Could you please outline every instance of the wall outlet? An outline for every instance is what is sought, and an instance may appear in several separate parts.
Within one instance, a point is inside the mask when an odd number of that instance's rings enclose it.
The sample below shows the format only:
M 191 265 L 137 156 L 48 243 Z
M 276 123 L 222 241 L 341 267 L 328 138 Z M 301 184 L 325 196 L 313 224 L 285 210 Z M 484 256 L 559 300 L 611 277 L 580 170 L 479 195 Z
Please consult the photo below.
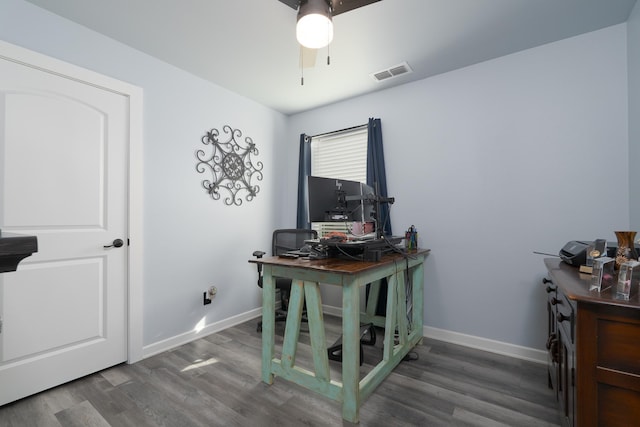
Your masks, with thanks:
M 207 305 L 211 303 L 217 293 L 217 289 L 215 286 L 211 286 L 208 290 L 203 293 L 203 305 Z

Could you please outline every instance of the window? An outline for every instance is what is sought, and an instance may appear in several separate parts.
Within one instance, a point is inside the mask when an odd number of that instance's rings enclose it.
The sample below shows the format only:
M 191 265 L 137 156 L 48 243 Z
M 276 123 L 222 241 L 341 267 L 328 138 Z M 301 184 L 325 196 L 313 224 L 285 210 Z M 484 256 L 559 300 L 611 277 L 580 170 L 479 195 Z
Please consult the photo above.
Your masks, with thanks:
M 311 175 L 330 178 L 335 178 L 356 181 L 366 183 L 367 153 L 367 140 L 368 132 L 366 124 L 355 128 L 314 137 L 311 140 Z
M 366 124 L 356 127 L 311 138 L 311 175 L 328 178 L 334 178 L 361 182 L 366 184 L 367 166 L 367 148 L 368 128 Z M 333 231 L 345 232 L 350 231 L 351 223 L 341 222 L 312 222 L 311 227 L 322 237 L 326 234 Z

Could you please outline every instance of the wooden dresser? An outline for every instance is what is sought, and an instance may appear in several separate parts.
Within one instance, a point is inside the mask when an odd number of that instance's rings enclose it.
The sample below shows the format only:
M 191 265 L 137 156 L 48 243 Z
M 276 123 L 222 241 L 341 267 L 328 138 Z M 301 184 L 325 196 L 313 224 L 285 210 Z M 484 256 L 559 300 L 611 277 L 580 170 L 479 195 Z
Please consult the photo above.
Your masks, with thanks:
M 553 388 L 559 403 L 563 426 L 640 426 L 640 294 L 637 282 L 633 285 L 629 301 L 615 298 L 615 287 L 599 292 L 589 290 L 590 275 L 579 273 L 578 268 L 566 265 L 560 259 L 544 259 L 549 276 L 543 280 L 547 291 L 548 329 L 549 337 L 547 342 L 549 374 L 549 386 Z

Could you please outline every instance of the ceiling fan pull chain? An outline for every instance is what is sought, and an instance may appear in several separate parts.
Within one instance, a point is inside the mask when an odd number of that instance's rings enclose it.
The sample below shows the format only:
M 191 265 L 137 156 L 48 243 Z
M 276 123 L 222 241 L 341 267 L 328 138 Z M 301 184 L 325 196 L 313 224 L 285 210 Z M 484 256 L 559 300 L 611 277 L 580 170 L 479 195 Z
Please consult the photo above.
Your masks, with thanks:
M 300 47 L 300 60 L 301 80 L 301 86 L 305 85 L 304 84 L 304 50 L 301 44 Z
M 330 41 L 329 31 L 326 33 L 328 34 L 327 51 L 327 64 L 329 67 L 330 63 L 330 45 L 331 39 Z M 330 9 L 332 12 L 332 5 L 330 2 Z M 331 23 L 328 23 L 328 25 L 331 25 Z

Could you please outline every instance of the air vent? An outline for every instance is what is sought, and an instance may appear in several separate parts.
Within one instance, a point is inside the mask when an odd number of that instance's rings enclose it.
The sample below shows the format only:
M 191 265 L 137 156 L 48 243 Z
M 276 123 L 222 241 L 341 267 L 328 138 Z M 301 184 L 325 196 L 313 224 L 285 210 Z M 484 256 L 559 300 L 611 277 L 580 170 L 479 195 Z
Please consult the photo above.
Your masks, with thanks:
M 379 82 L 400 76 L 401 75 L 412 72 L 412 70 L 406 61 L 402 63 L 394 66 L 387 69 L 383 70 L 370 74 L 373 79 Z

